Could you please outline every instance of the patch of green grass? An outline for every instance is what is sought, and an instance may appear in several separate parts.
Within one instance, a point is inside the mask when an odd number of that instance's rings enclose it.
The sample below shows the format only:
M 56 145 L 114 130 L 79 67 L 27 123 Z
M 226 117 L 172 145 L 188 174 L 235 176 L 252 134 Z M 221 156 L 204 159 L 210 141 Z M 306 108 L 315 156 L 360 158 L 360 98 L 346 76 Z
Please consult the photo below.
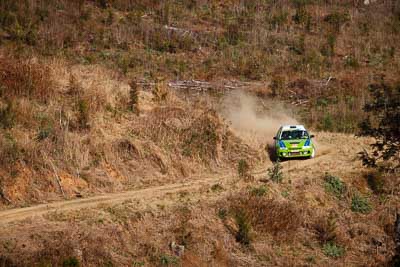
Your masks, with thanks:
M 179 265 L 179 258 L 178 258 L 175 256 L 164 254 L 163 253 L 160 257 L 160 265 L 163 266 L 175 266 Z
M 253 195 L 259 197 L 261 197 L 267 194 L 268 190 L 268 188 L 264 185 L 262 185 L 258 187 L 253 187 L 250 192 Z
M 358 194 L 356 194 L 352 196 L 351 209 L 354 213 L 355 212 L 366 214 L 372 211 L 372 207 L 368 199 L 365 197 Z
M 324 178 L 325 182 L 325 188 L 326 192 L 328 192 L 332 194 L 338 198 L 341 198 L 346 191 L 346 186 L 344 182 L 338 177 L 332 175 L 328 173 L 326 173 Z
M 285 190 L 286 191 L 282 191 L 281 194 L 282 197 L 287 198 L 289 197 L 289 191 Z
M 326 243 L 323 247 L 322 250 L 325 255 L 332 258 L 338 258 L 343 256 L 345 252 L 345 249 L 342 247 L 333 242 L 328 242 L 330 243 Z

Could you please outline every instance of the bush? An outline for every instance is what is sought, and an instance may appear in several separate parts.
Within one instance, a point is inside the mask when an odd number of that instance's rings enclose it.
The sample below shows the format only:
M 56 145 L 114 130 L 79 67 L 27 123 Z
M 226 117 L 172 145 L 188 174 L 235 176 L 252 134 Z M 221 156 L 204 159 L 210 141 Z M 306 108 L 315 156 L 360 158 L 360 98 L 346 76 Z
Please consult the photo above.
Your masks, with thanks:
M 267 194 L 268 190 L 268 188 L 264 185 L 260 185 L 262 186 L 252 188 L 251 191 L 250 191 L 253 196 L 256 196 L 261 197 Z
M 13 106 L 13 102 L 9 101 L 2 107 L 0 105 L 0 128 L 7 129 L 13 127 L 15 123 L 15 114 Z
M 83 129 L 87 129 L 90 127 L 89 120 L 89 106 L 88 102 L 84 99 L 79 99 L 77 104 L 77 108 L 78 112 L 77 119 L 78 129 L 85 130 Z
M 296 9 L 296 13 L 293 17 L 293 21 L 297 24 L 305 25 L 305 26 L 308 32 L 311 28 L 312 16 L 307 11 L 305 7 L 301 7 Z
M 41 124 L 37 134 L 36 139 L 38 141 L 42 141 L 50 137 L 54 137 L 54 126 L 53 122 L 45 119 L 44 118 L 41 122 Z
M 238 212 L 235 216 L 235 220 L 237 224 L 238 228 L 238 230 L 236 234 L 236 241 L 246 246 L 250 245 L 252 238 L 250 233 L 251 229 L 251 225 L 249 220 L 245 213 L 243 212 Z
M 222 220 L 225 220 L 227 218 L 228 214 L 228 210 L 225 208 L 220 208 L 217 213 L 218 217 Z
M 314 228 L 317 234 L 317 236 L 319 240 L 322 244 L 326 244 L 326 243 L 335 241 L 336 237 L 336 221 L 334 218 L 330 217 L 326 218 L 327 217 L 320 217 L 315 224 Z
M 174 266 L 179 265 L 179 258 L 178 258 L 175 256 L 168 255 L 166 254 L 162 254 L 160 257 L 160 265 L 163 266 Z
M 76 257 L 72 257 L 70 258 L 69 258 L 63 261 L 62 266 L 65 267 L 78 267 L 80 266 L 79 261 Z
M 21 157 L 21 151 L 19 146 L 17 142 L 13 136 L 9 133 L 6 133 L 0 140 L 0 165 L 10 170 L 12 170 L 12 169 L 16 163 Z
M 370 212 L 371 212 L 372 208 L 370 203 L 367 198 L 362 196 L 358 194 L 355 194 L 352 198 L 351 206 L 351 210 L 354 212 L 356 212 L 366 214 Z
M 383 174 L 378 172 L 371 172 L 367 174 L 366 174 L 365 178 L 366 178 L 368 184 L 371 189 L 375 194 L 379 194 L 384 192 L 385 182 Z
M 269 168 L 268 171 L 269 178 L 274 182 L 279 183 L 281 183 L 283 179 L 282 167 L 279 161 L 278 161 L 273 164 L 273 167 Z
M 352 68 L 357 68 L 359 67 L 359 63 L 356 57 L 352 55 L 348 56 L 346 56 L 345 59 L 344 63 L 345 67 Z
M 211 190 L 214 192 L 219 192 L 224 190 L 224 189 L 221 185 L 217 183 L 218 184 L 215 184 L 211 186 Z
M 329 14 L 324 18 L 324 21 L 330 24 L 335 31 L 339 31 L 342 25 L 349 21 L 350 19 L 350 15 L 347 13 L 334 12 Z
M 386 83 L 382 78 L 380 82 L 370 85 L 369 88 L 372 98 L 371 102 L 365 105 L 364 109 L 369 116 L 360 124 L 360 135 L 374 137 L 376 141 L 371 145 L 373 152 L 371 155 L 365 151 L 360 154 L 362 160 L 364 165 L 388 171 L 396 171 L 396 169 L 400 169 L 400 157 L 398 152 L 400 149 L 400 129 L 399 125 L 400 111 L 400 82 L 394 85 Z M 387 164 L 387 167 L 380 163 L 383 162 Z
M 333 242 L 329 242 L 325 244 L 322 249 L 323 252 L 326 256 L 334 258 L 338 258 L 343 256 L 345 252 L 345 249 L 342 247 L 338 245 Z
M 330 193 L 337 197 L 337 198 L 341 198 L 346 191 L 346 186 L 343 181 L 339 178 L 330 174 L 326 173 L 324 178 L 325 182 L 325 190 Z

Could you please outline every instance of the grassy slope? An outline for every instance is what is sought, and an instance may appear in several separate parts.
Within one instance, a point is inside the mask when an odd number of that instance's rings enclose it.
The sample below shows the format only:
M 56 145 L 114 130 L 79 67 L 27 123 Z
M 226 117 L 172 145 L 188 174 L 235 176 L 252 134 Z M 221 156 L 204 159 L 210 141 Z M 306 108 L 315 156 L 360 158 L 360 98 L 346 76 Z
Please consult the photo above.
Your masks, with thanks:
M 240 158 L 246 157 L 255 163 L 261 157 L 233 135 L 219 119 L 201 105 L 185 102 L 171 94 L 164 98 L 165 80 L 182 79 L 259 81 L 266 86 L 257 92 L 260 97 L 274 97 L 292 102 L 306 102 L 299 109 L 309 125 L 324 130 L 352 132 L 362 115 L 362 107 L 368 97 L 366 90 L 367 85 L 382 74 L 389 80 L 399 75 L 399 39 L 400 21 L 398 4 L 387 2 L 368 6 L 352 1 L 328 4 L 317 1 L 281 1 L 277 3 L 264 1 L 192 2 L 169 1 L 162 4 L 145 1 L 57 1 L 26 1 L 23 6 L 16 1 L 0 2 L 1 82 L 0 107 L 0 166 L 1 205 L 22 204 L 59 198 L 62 194 L 53 176 L 58 175 L 67 197 L 72 197 L 78 192 L 116 191 L 175 181 L 192 174 L 223 168 L 234 168 Z M 245 202 L 250 191 L 246 189 L 234 199 L 222 199 L 222 206 L 231 208 L 228 223 L 216 216 L 217 204 L 188 206 L 192 214 L 175 221 L 180 211 L 167 209 L 155 215 L 138 214 L 133 217 L 130 207 L 117 207 L 117 214 L 112 207 L 106 210 L 105 221 L 92 221 L 78 214 L 67 214 L 65 219 L 56 216 L 32 230 L 40 235 L 26 237 L 28 245 L 14 239 L 21 230 L 29 229 L 29 222 L 2 234 L 3 252 L 12 262 L 21 250 L 28 256 L 18 259 L 25 263 L 40 261 L 60 264 L 70 257 L 75 257 L 87 264 L 105 263 L 128 264 L 144 262 L 156 265 L 177 260 L 171 254 L 167 244 L 174 238 L 185 243 L 185 230 L 194 233 L 187 241 L 188 252 L 182 261 L 186 263 L 238 265 L 315 264 L 322 265 L 344 263 L 356 266 L 375 262 L 377 266 L 389 261 L 393 248 L 391 225 L 398 191 L 375 195 L 348 169 L 341 173 L 350 189 L 344 199 L 337 200 L 323 190 L 323 170 L 341 169 L 334 160 L 296 186 L 287 182 L 278 186 L 270 196 L 284 201 L 271 207 L 294 206 L 301 225 L 294 242 L 274 236 L 274 230 L 260 230 L 264 224 L 282 223 L 281 215 L 273 221 L 250 221 L 259 237 L 255 238 L 253 250 L 243 247 L 235 241 L 237 223 L 234 219 L 237 208 L 250 211 L 265 208 L 260 202 Z M 374 209 L 370 215 L 353 214 L 350 208 L 352 193 L 359 190 L 364 194 L 370 194 Z M 156 81 L 156 91 L 139 93 L 139 116 L 131 110 L 132 90 L 128 84 L 133 80 Z M 331 241 L 347 250 L 345 255 L 336 260 L 325 255 L 322 248 Z M 86 244 L 101 241 L 110 242 L 120 248 L 117 252 L 106 246 L 94 247 Z M 82 230 L 93 231 L 91 237 L 75 238 Z M 182 226 L 186 219 L 198 223 L 198 227 Z M 315 203 L 321 206 L 321 223 L 315 211 Z M 207 140 L 198 139 L 197 132 L 207 133 Z M 57 232 L 65 234 L 71 242 L 55 236 Z M 102 211 L 92 210 L 94 218 L 100 217 Z M 333 136 L 334 145 L 345 143 Z M 148 230 L 138 233 L 135 229 L 144 226 Z M 337 220 L 333 228 L 326 218 Z M 289 204 L 278 196 L 289 196 Z M 154 233 L 159 233 L 163 240 L 156 239 Z M 335 255 L 340 252 L 326 246 Z M 207 144 L 207 149 L 200 147 L 198 143 Z M 371 180 L 374 189 L 380 184 Z M 296 170 L 305 175 L 308 170 Z

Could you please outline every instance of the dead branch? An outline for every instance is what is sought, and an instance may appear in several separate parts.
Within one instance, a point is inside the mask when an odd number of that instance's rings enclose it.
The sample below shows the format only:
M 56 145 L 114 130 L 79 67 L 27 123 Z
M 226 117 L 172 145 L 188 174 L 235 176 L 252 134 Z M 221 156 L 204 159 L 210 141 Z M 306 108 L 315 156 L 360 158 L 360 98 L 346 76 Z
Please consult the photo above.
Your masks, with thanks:
M 65 197 L 65 193 L 62 186 L 61 181 L 59 177 L 55 166 L 51 160 L 51 159 L 47 157 L 47 156 L 43 151 L 42 154 L 45 160 L 47 160 L 51 166 L 53 170 L 55 177 L 57 183 L 63 196 L 64 197 Z

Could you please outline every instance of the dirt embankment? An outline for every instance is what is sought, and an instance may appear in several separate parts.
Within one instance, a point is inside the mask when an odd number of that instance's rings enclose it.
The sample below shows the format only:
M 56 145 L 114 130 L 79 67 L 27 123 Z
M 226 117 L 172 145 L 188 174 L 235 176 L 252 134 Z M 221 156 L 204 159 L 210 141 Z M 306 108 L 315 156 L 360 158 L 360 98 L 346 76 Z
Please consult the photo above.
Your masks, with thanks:
M 108 262 L 116 266 L 143 264 L 147 266 L 159 266 L 165 262 L 196 266 L 287 266 L 288 262 L 295 266 L 302 266 L 312 260 L 316 265 L 341 264 L 348 266 L 361 266 L 365 264 L 382 265 L 391 257 L 394 247 L 390 228 L 397 203 L 395 196 L 389 196 L 384 204 L 379 201 L 379 197 L 372 192 L 367 182 L 362 176 L 364 171 L 352 148 L 337 145 L 344 142 L 360 147 L 368 145 L 369 141 L 342 134 L 316 133 L 318 154 L 315 159 L 283 162 L 283 182 L 279 184 L 268 181 L 267 169 L 272 163 L 266 163 L 259 169 L 253 169 L 253 180 L 242 180 L 235 172 L 224 175 L 204 176 L 178 183 L 72 201 L 58 202 L 26 208 L 0 212 L 0 244 L 0 262 L 12 265 L 48 264 L 61 265 L 70 260 L 76 260 L 85 266 L 94 266 Z M 251 250 L 239 243 L 235 236 L 239 228 L 232 213 L 243 205 L 252 217 L 251 221 L 252 227 Z M 350 192 L 340 200 L 325 189 L 324 178 L 326 172 L 341 178 Z M 370 195 L 369 200 L 373 206 L 373 211 L 365 215 L 351 211 L 351 197 L 354 192 Z M 325 239 L 330 240 L 347 251 L 339 258 L 327 256 L 324 245 Z M 170 245 L 172 241 L 185 247 L 184 256 L 177 256 Z M 290 239 L 274 225 L 296 229 Z M 295 222 L 284 217 L 283 210 L 290 211 L 297 218 Z M 274 210 L 266 220 L 259 211 L 265 208 Z M 298 251 L 294 256 L 293 251 Z

